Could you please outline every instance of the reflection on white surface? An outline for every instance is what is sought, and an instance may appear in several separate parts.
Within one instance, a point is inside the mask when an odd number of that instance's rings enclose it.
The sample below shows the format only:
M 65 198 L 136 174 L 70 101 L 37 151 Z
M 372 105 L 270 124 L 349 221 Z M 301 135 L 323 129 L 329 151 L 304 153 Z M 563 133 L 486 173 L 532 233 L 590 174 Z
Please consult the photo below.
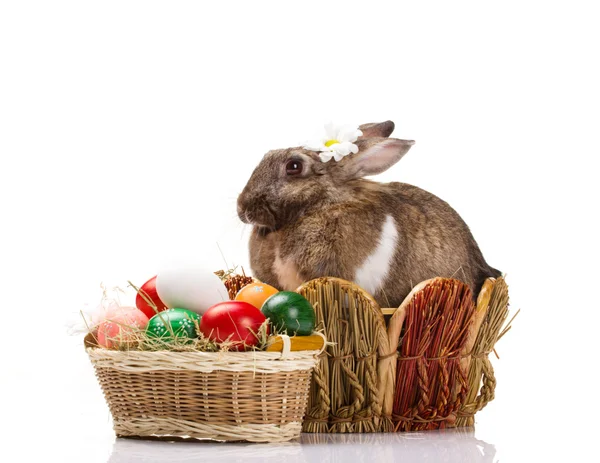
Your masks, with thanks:
M 493 463 L 496 452 L 495 446 L 475 438 L 473 428 L 458 429 L 412 433 L 349 434 L 303 434 L 299 441 L 277 444 L 221 443 L 203 442 L 168 442 L 125 439 L 116 439 L 108 463 L 171 462 L 175 463 L 203 461 L 240 462 L 246 463 L 276 461 L 283 463 L 344 462 L 352 463 L 388 461 L 397 461 L 484 463 Z

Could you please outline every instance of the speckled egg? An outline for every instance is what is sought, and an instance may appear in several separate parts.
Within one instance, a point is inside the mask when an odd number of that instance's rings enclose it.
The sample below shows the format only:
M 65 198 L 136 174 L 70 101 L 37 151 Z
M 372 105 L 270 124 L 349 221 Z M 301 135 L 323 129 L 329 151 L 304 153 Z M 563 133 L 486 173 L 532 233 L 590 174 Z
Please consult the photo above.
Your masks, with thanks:
M 159 313 L 152 317 L 148 323 L 146 330 L 148 336 L 158 338 L 165 341 L 172 341 L 176 338 L 186 338 L 193 339 L 197 337 L 196 327 L 201 317 L 196 313 L 190 310 L 179 308 L 174 308 Z

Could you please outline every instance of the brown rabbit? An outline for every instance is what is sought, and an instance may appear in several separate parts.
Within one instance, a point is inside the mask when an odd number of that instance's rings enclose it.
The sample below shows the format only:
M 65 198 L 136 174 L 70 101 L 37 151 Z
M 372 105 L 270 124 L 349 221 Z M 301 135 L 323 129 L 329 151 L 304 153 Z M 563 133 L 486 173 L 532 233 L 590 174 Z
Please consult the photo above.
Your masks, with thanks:
M 448 204 L 432 194 L 411 185 L 396 182 L 383 184 L 361 178 L 383 172 L 397 162 L 408 152 L 414 141 L 387 138 L 395 128 L 392 121 L 361 125 L 362 136 L 355 142 L 359 149 L 358 153 L 349 155 L 338 161 L 321 162 L 318 153 L 300 147 L 270 151 L 256 168 L 238 199 L 238 215 L 242 221 L 253 225 L 249 246 L 251 267 L 255 277 L 282 290 L 294 290 L 303 282 L 322 276 L 338 277 L 354 282 L 373 295 L 381 306 L 397 307 L 416 283 L 436 276 L 458 278 L 468 283 L 476 296 L 486 277 L 500 277 L 500 272 L 487 264 L 467 225 Z

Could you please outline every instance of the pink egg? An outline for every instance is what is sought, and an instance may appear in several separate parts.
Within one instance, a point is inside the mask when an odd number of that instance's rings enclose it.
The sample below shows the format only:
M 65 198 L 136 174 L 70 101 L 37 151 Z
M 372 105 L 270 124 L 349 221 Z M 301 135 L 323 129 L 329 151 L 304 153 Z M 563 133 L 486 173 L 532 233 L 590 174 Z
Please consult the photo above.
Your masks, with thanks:
M 102 347 L 109 348 L 113 348 L 131 342 L 135 337 L 136 330 L 145 330 L 149 320 L 145 314 L 135 307 L 114 307 L 105 313 L 105 318 L 98 326 L 98 335 L 97 333 L 98 342 Z

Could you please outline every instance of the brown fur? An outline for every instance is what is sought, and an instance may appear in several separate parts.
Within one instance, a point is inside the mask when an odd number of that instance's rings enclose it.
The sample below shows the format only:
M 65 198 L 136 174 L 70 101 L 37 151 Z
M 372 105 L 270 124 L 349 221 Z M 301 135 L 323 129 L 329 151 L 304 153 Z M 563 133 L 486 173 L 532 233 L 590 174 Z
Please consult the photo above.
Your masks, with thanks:
M 361 126 L 364 135 L 356 142 L 361 151 L 338 162 L 321 163 L 316 153 L 297 148 L 271 151 L 265 155 L 238 199 L 238 214 L 241 220 L 254 225 L 250 241 L 250 262 L 254 276 L 281 289 L 294 290 L 301 282 L 322 276 L 331 276 L 353 280 L 356 271 L 374 250 L 386 215 L 393 216 L 399 236 L 391 267 L 381 287 L 374 296 L 382 306 L 397 307 L 416 283 L 437 276 L 458 278 L 469 284 L 476 295 L 486 277 L 501 275 L 486 263 L 467 225 L 448 204 L 430 193 L 411 185 L 396 183 L 381 184 L 360 177 L 382 172 L 400 159 L 414 142 L 386 138 L 393 129 L 393 123 L 389 122 Z M 285 166 L 289 159 L 300 160 L 305 166 L 301 176 L 286 176 Z

